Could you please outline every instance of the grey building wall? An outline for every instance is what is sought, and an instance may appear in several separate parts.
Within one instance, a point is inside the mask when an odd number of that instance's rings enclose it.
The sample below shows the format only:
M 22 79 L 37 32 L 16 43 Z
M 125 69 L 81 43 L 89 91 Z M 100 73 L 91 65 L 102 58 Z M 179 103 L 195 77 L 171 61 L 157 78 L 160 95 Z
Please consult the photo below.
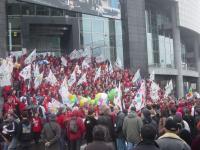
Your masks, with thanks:
M 80 34 L 78 28 L 79 30 L 79 24 L 78 19 L 62 17 L 50 17 L 44 16 L 46 17 L 38 16 L 23 16 L 22 19 L 22 29 L 21 27 L 22 33 L 22 46 L 28 48 L 33 48 L 31 43 L 30 36 L 30 25 L 33 24 L 51 25 L 70 25 L 72 28 L 72 34 L 70 35 L 71 43 L 70 41 L 71 45 L 69 47 L 69 49 L 73 49 L 81 47 L 80 46 L 80 40 L 79 36 Z
M 0 57 L 5 57 L 7 54 L 7 28 L 6 13 L 6 0 L 0 0 Z
M 122 19 L 124 22 L 123 31 L 124 29 L 124 36 L 129 36 L 125 38 L 125 45 L 127 45 L 124 49 L 124 63 L 125 67 L 130 65 L 131 70 L 136 71 L 139 67 L 141 70 L 141 75 L 145 78 L 148 74 L 147 46 L 146 37 L 145 15 L 145 0 L 124 0 L 124 2 L 121 2 L 122 6 Z

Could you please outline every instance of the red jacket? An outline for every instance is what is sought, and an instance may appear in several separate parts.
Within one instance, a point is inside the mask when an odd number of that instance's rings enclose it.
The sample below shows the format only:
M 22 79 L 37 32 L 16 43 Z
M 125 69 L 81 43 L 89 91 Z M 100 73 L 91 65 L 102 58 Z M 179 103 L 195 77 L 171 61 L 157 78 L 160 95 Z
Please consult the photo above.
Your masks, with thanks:
M 70 132 L 69 127 L 70 119 L 67 125 L 67 135 L 69 140 L 71 141 L 80 139 L 85 131 L 85 128 L 83 120 L 79 117 L 77 117 L 77 118 L 76 122 L 77 120 L 78 131 L 75 133 Z
M 41 118 L 37 117 L 33 117 L 32 120 L 32 131 L 35 132 L 41 132 L 42 128 L 42 123 Z

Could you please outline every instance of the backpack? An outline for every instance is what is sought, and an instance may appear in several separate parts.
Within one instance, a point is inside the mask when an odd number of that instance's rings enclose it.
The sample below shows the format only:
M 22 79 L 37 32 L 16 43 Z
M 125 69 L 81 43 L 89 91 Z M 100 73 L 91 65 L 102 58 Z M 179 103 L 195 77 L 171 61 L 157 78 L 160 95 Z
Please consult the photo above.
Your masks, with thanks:
M 69 128 L 70 132 L 75 133 L 77 133 L 78 129 L 77 120 L 76 118 L 72 118 L 69 123 Z

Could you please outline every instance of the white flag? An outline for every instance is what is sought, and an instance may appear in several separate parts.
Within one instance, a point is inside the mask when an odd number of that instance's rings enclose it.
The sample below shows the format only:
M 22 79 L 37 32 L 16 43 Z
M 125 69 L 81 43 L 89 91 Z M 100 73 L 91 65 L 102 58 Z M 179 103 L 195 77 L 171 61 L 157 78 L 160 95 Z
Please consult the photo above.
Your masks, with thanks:
M 139 111 L 143 108 L 144 108 L 146 101 L 146 90 L 145 81 L 142 81 L 142 82 L 139 89 L 138 90 L 133 101 L 133 105 L 135 106 L 137 111 Z
M 152 82 L 151 85 L 150 92 L 150 96 L 153 101 L 156 101 L 160 98 L 159 97 L 158 93 L 160 89 L 159 85 L 158 85 L 154 82 Z
M 24 80 L 32 78 L 31 77 L 31 65 L 26 66 L 20 73 L 20 76 L 23 77 Z
M 155 74 L 154 69 L 150 75 L 150 81 L 154 81 L 155 79 Z
M 86 69 L 90 67 L 89 63 L 91 63 L 91 58 L 87 57 L 83 60 L 82 65 L 82 69 Z
M 72 51 L 69 56 L 71 60 L 76 59 L 80 57 L 80 55 L 79 51 L 77 51 L 76 49 Z
M 24 62 L 26 63 L 24 64 L 31 64 L 36 58 L 36 49 L 34 49 L 30 55 L 26 58 Z
M 85 72 L 79 80 L 77 84 L 77 86 L 87 81 L 86 77 L 86 73 Z
M 43 73 L 40 74 L 35 77 L 34 84 L 34 88 L 37 89 L 39 87 L 43 80 Z
M 100 77 L 101 73 L 101 67 L 99 68 L 98 69 L 96 72 L 94 80 L 95 81 Z
M 67 67 L 67 59 L 66 61 L 65 57 L 62 56 L 61 59 L 62 65 L 66 67 Z
M 138 69 L 133 78 L 132 81 L 134 83 L 140 80 L 141 80 L 140 71 L 140 69 Z
M 74 70 L 75 70 L 76 73 L 81 74 L 81 71 L 79 65 L 76 65 Z
M 63 103 L 64 105 L 66 100 L 67 100 L 69 92 L 68 91 L 67 78 L 65 77 L 62 84 L 61 85 L 59 90 L 59 94 L 60 94 L 62 98 Z
M 0 67 L 0 87 L 6 86 L 7 85 L 11 85 L 11 72 L 12 74 L 11 67 L 9 70 L 9 67 L 6 61 L 4 60 L 3 59 L 2 64 Z
M 57 80 L 55 76 L 50 69 L 49 75 L 45 78 L 47 82 L 48 82 L 52 85 L 55 85 L 57 81 Z
M 92 54 L 91 51 L 90 47 L 86 47 L 88 48 L 85 48 L 83 57 L 84 56 L 85 57 L 91 57 Z
M 168 97 L 170 93 L 171 93 L 173 89 L 173 85 L 172 80 L 170 80 L 165 87 L 165 93 L 164 97 Z
M 96 57 L 96 61 L 97 63 L 101 63 L 107 60 L 105 58 L 102 53 L 100 56 Z
M 34 76 L 35 78 L 40 75 L 40 73 L 38 65 L 36 64 L 34 67 Z
M 113 69 L 111 61 L 108 69 L 108 71 L 111 73 L 113 73 Z
M 75 69 L 71 75 L 70 79 L 68 81 L 68 85 L 71 86 L 76 82 L 76 76 Z
M 123 67 L 121 59 L 118 57 L 115 63 L 116 67 L 121 68 Z
M 117 93 L 117 97 L 114 98 L 114 104 L 118 106 L 119 106 L 121 111 L 123 110 L 123 106 L 122 102 L 123 102 L 121 98 L 122 98 L 121 84 L 120 82 L 118 88 L 116 88 Z

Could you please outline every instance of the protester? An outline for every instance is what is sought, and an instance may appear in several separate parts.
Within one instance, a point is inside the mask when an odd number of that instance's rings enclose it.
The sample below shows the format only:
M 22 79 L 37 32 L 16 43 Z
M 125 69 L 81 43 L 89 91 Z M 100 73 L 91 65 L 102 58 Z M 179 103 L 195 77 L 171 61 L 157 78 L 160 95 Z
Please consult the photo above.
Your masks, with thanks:
M 104 105 L 100 108 L 100 112 L 97 122 L 98 125 L 101 125 L 105 126 L 107 130 L 106 139 L 107 142 L 114 142 L 115 140 L 114 125 L 111 115 L 111 112 L 109 107 L 105 105 Z
M 85 150 L 115 150 L 114 146 L 106 142 L 105 135 L 106 137 L 106 131 L 107 133 L 105 126 L 99 125 L 98 125 L 94 127 L 93 132 L 93 142 L 88 144 L 85 148 Z
M 88 114 L 86 118 L 84 123 L 86 128 L 86 132 L 85 136 L 87 143 L 88 144 L 92 142 L 93 140 L 93 129 L 96 124 L 97 126 L 97 120 L 95 118 L 95 113 L 93 109 L 90 109 L 88 112 Z
M 72 115 L 70 119 L 67 123 L 67 135 L 69 142 L 69 149 L 72 150 L 80 150 L 82 140 L 84 132 L 85 132 L 85 128 L 84 123 L 82 119 L 79 115 L 78 110 L 74 110 L 72 113 Z
M 115 116 L 116 114 L 115 123 L 115 131 L 116 137 L 117 149 L 120 150 L 126 150 L 126 146 L 125 139 L 122 129 L 125 116 L 125 115 L 121 110 L 120 112 L 120 108 L 119 106 L 115 106 L 114 108 Z
M 157 134 L 157 133 L 154 127 L 148 124 L 146 125 L 144 125 L 141 129 L 141 138 L 142 138 L 141 142 L 137 144 L 137 146 L 133 149 L 136 150 L 160 150 L 159 146 L 158 145 L 155 141 Z
M 36 144 L 40 143 L 39 142 L 40 136 L 42 129 L 42 121 L 40 117 L 39 116 L 38 112 L 37 111 L 34 115 L 34 117 L 32 119 L 32 125 L 33 137 Z
M 56 123 L 56 116 L 52 114 L 49 114 L 48 119 L 48 121 L 44 126 L 42 130 L 41 137 L 43 141 L 45 146 L 45 150 L 60 150 L 60 143 L 61 129 L 58 123 Z
M 172 118 L 168 118 L 166 121 L 165 125 L 166 131 L 166 133 L 157 139 L 159 140 L 155 141 L 157 142 L 161 150 L 184 150 L 182 149 L 187 150 L 191 150 L 190 146 L 183 140 L 177 135 L 178 127 L 178 125 L 176 121 Z
M 197 136 L 193 139 L 192 144 L 191 146 L 192 150 L 199 150 L 200 140 L 200 123 L 199 123 L 196 128 L 197 128 Z
M 142 120 L 141 118 L 137 116 L 136 112 L 136 108 L 135 107 L 131 107 L 130 110 L 130 112 L 127 117 L 125 117 L 123 125 L 123 132 L 126 139 L 128 143 L 127 144 L 127 150 L 133 150 L 135 145 L 139 143 L 140 141 L 140 132 L 143 125 Z
M 32 125 L 30 120 L 29 119 L 28 112 L 26 111 L 22 113 L 22 119 L 19 124 L 18 131 L 17 131 L 18 133 L 17 134 L 20 146 L 20 149 L 23 150 L 29 150 L 31 147 L 31 141 L 33 140 Z

